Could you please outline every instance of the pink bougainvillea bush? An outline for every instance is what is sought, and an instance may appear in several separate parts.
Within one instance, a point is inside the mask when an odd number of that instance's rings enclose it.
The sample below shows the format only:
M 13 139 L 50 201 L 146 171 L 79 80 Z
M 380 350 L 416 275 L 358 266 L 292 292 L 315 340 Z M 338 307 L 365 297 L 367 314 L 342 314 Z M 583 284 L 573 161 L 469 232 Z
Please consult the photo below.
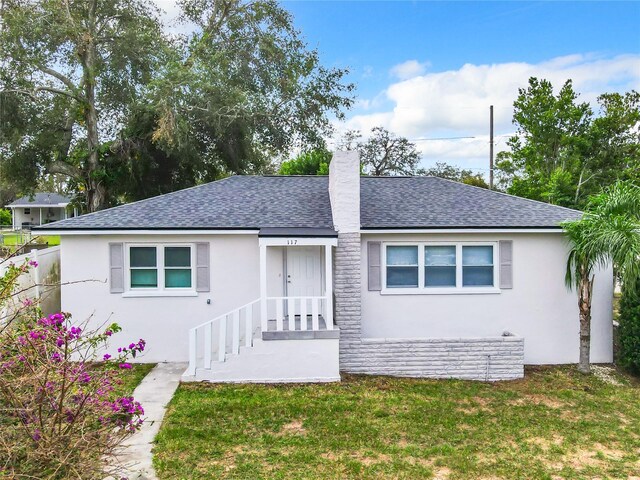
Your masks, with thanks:
M 68 313 L 58 313 L 43 317 L 36 303 L 25 299 L 19 308 L 8 314 L 5 308 L 0 324 L 0 478 L 104 478 L 104 459 L 129 435 L 139 429 L 143 421 L 144 409 L 133 397 L 120 395 L 121 376 L 131 367 L 129 360 L 144 350 L 145 343 L 143 339 L 120 348 L 117 356 L 97 354 L 120 328 L 113 324 L 96 331 L 88 331 L 85 324 L 75 324 Z M 17 277 L 35 265 L 26 264 L 19 267 L 11 266 L 0 280 L 0 307 L 7 304 L 10 297 L 16 294 Z

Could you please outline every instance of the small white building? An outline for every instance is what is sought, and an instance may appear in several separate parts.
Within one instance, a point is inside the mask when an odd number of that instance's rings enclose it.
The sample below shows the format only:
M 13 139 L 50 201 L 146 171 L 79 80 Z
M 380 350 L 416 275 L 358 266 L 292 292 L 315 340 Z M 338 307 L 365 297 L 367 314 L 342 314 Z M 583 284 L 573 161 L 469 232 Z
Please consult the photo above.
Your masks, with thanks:
M 57 221 L 66 219 L 72 216 L 77 216 L 77 211 L 69 208 L 71 199 L 61 194 L 50 192 L 39 192 L 31 196 L 24 196 L 5 206 L 11 209 L 12 217 L 12 226 L 13 230 L 31 229 L 31 227 L 38 226 Z
M 148 348 L 141 361 L 190 361 L 185 380 L 280 382 L 339 380 L 339 371 L 389 375 L 497 380 L 521 378 L 526 364 L 575 364 L 579 357 L 579 319 L 576 292 L 566 289 L 564 281 L 568 247 L 560 222 L 581 217 L 581 212 L 433 177 L 361 177 L 358 155 L 351 151 L 335 153 L 328 176 L 237 176 L 48 225 L 37 230 L 61 235 L 62 309 L 81 321 L 89 317 L 95 326 L 115 321 L 123 328 L 123 341 L 146 339 Z M 612 270 L 608 268 L 596 273 L 593 294 L 591 362 L 612 362 Z

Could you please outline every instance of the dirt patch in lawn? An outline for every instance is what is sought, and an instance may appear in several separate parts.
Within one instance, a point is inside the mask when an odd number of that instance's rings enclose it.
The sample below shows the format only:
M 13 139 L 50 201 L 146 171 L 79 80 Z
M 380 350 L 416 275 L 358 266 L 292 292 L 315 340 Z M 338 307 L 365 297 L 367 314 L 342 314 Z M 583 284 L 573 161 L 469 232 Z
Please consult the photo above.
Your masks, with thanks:
M 473 415 L 481 412 L 488 413 L 493 411 L 491 404 L 491 400 L 481 397 L 476 396 L 472 398 L 463 400 L 459 402 L 459 406 L 457 408 L 458 411 L 469 415 Z
M 601 468 L 608 463 L 607 462 L 612 460 L 617 461 L 625 457 L 625 452 L 617 448 L 600 444 L 596 444 L 591 448 L 581 448 L 569 454 L 565 455 L 564 459 L 564 463 L 569 465 L 574 468 L 579 470 L 588 467 L 594 467 Z
M 540 405 L 550 408 L 555 409 L 559 409 L 564 408 L 568 406 L 565 402 L 552 398 L 542 394 L 529 394 L 521 397 L 515 400 L 510 401 L 509 405 L 517 406 Z
M 303 426 L 303 421 L 299 420 L 294 420 L 282 426 L 282 427 L 278 435 L 306 435 L 306 430 Z
M 563 445 L 564 437 L 558 434 L 553 434 L 552 438 L 538 437 L 532 437 L 525 439 L 525 442 L 540 447 L 542 450 L 547 451 L 553 447 Z

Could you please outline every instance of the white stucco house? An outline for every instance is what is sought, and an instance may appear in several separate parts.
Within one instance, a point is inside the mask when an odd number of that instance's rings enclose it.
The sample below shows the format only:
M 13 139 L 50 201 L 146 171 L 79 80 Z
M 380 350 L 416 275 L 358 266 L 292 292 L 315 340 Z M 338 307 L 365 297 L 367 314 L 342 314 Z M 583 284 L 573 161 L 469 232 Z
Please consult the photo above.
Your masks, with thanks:
M 95 324 L 114 321 L 122 325 L 125 339 L 145 338 L 148 347 L 143 361 L 189 361 L 184 380 L 282 382 L 339 380 L 339 372 L 495 380 L 521 378 L 524 364 L 577 363 L 579 352 L 577 296 L 563 285 L 568 249 L 559 222 L 580 216 L 580 212 L 432 177 L 360 177 L 358 155 L 339 151 L 334 155 L 328 176 L 237 176 L 48 225 L 41 230 L 61 235 L 62 308 L 80 319 L 91 317 Z M 593 289 L 592 362 L 612 362 L 612 270 L 598 271 Z
M 29 229 L 29 228 L 65 219 L 71 216 L 76 216 L 78 212 L 69 208 L 71 199 L 63 195 L 52 192 L 38 192 L 31 196 L 24 196 L 5 206 L 10 209 L 12 214 L 12 226 L 13 230 Z

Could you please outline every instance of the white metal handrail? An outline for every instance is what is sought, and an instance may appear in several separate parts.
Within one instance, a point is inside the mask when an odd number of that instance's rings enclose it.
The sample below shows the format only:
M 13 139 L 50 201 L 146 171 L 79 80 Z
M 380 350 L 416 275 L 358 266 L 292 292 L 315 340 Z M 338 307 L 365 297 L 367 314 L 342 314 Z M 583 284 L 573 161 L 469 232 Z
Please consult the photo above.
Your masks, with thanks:
M 218 362 L 224 362 L 228 353 L 239 354 L 241 335 L 241 320 L 244 320 L 245 346 L 251 347 L 253 340 L 253 327 L 254 307 L 261 299 L 257 299 L 231 311 L 199 325 L 189 330 L 189 366 L 186 374 L 193 376 L 195 375 L 197 366 L 197 352 L 199 331 L 203 329 L 203 366 L 207 369 L 211 368 L 213 348 L 214 331 L 216 331 L 218 338 Z M 231 337 L 230 352 L 227 351 L 227 324 L 229 319 L 231 319 L 231 327 L 232 333 Z M 217 325 L 217 329 L 213 328 Z

